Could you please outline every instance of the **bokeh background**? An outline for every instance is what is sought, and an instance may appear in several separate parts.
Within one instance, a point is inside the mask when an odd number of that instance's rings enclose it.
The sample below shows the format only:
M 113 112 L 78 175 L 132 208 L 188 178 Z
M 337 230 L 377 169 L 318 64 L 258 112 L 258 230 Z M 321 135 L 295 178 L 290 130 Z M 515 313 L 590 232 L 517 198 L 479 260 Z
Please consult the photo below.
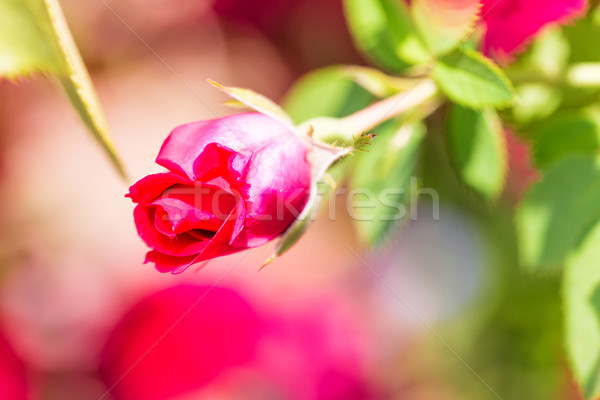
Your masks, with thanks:
M 510 210 L 536 172 L 529 167 L 526 147 L 509 133 L 511 174 L 501 204 L 493 210 L 467 194 L 448 169 L 435 138 L 428 140 L 424 166 L 428 184 L 440 193 L 440 219 L 436 221 L 426 200 L 420 206 L 418 219 L 398 230 L 386 244 L 374 251 L 362 246 L 342 205 L 333 220 L 322 217 L 295 248 L 260 272 L 259 268 L 272 251 L 273 245 L 214 260 L 200 270 L 193 267 L 181 275 L 162 274 L 142 263 L 146 249 L 136 233 L 132 218 L 133 204 L 124 197 L 128 187 L 109 166 L 57 85 L 50 79 L 35 77 L 0 83 L 0 399 L 86 400 L 91 399 L 315 399 L 324 400 L 381 399 L 440 400 L 477 399 L 578 399 L 561 348 L 559 289 L 554 277 L 531 278 L 518 270 Z M 365 64 L 352 45 L 339 0 L 181 0 L 61 1 L 63 9 L 101 99 L 118 148 L 133 180 L 160 170 L 153 162 L 160 145 L 172 128 L 186 122 L 227 115 L 232 110 L 221 105 L 225 97 L 204 81 L 207 77 L 232 86 L 250 87 L 280 102 L 295 80 L 312 69 L 337 64 Z

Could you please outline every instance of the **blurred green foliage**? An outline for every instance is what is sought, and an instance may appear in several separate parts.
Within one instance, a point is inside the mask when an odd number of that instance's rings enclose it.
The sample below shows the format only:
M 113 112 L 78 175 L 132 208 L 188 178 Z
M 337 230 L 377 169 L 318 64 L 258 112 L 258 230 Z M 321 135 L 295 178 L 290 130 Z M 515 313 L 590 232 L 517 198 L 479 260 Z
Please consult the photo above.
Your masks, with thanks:
M 476 222 L 485 244 L 484 278 L 476 296 L 461 314 L 453 317 L 434 327 L 441 337 L 455 353 L 451 352 L 438 338 L 427 335 L 423 345 L 434 348 L 440 358 L 439 373 L 446 384 L 452 388 L 458 398 L 487 400 L 497 398 L 491 390 L 504 400 L 543 400 L 562 399 L 568 380 L 567 371 L 562 368 L 560 287 L 557 279 L 546 276 L 542 277 L 523 273 L 516 254 L 519 246 L 511 205 L 504 201 L 493 203 L 487 202 L 462 183 L 462 179 L 453 171 L 453 163 L 446 148 L 447 144 L 443 135 L 448 116 L 444 109 L 427 119 L 429 132 L 423 143 L 420 174 L 424 187 L 435 189 L 446 206 L 460 211 Z M 424 351 L 420 346 L 414 351 Z
M 398 72 L 412 65 L 428 61 L 431 57 L 426 50 L 415 29 L 408 9 L 404 2 L 393 0 L 345 0 L 346 17 L 357 47 L 376 63 L 385 69 Z
M 377 131 L 377 137 L 367 153 L 357 154 L 356 159 L 353 164 L 353 172 L 350 184 L 351 193 L 357 203 L 361 201 L 361 196 L 371 200 L 375 200 L 371 207 L 357 208 L 354 215 L 358 236 L 367 243 L 378 244 L 387 237 L 392 229 L 408 220 L 411 210 L 411 197 L 418 188 L 416 178 L 410 182 L 417 170 L 421 143 L 426 132 L 424 123 L 420 121 L 413 124 L 401 121 L 389 121 L 381 125 Z
M 514 92 L 511 84 L 502 71 L 489 59 L 477 52 L 472 50 L 457 48 L 440 59 L 433 67 L 432 75 L 441 90 L 455 103 L 472 108 L 495 107 L 503 107 L 509 105 L 513 101 Z
M 283 102 L 284 108 L 295 123 L 300 123 L 318 116 L 344 117 L 369 105 L 375 99 L 370 93 L 355 82 L 353 78 L 338 67 L 329 67 L 314 71 L 297 81 L 288 93 Z
M 125 177 L 124 169 L 114 147 L 103 111 L 90 78 L 68 28 L 59 4 L 57 0 L 0 0 L 0 75 L 12 79 L 37 73 L 50 74 L 57 78 L 75 109 L 88 129 L 105 151 L 121 176 Z
M 519 238 L 519 252 L 522 264 L 528 269 L 544 271 L 560 269 L 571 252 L 576 249 L 590 229 L 600 218 L 600 158 L 592 155 L 578 155 L 562 158 L 551 165 L 545 172 L 540 181 L 535 183 L 520 204 L 517 213 L 517 223 Z
M 600 394 L 600 269 L 598 265 L 600 258 L 600 224 L 596 224 L 581 247 L 574 253 L 567 263 L 563 286 L 566 344 L 567 353 L 575 375 L 579 380 L 586 398 L 597 398 Z
M 597 156 L 600 145 L 600 30 L 597 6 L 591 6 L 588 16 L 561 28 L 546 29 L 522 54 L 500 66 L 478 52 L 478 34 L 468 36 L 474 25 L 467 2 L 455 26 L 438 26 L 434 23 L 436 11 L 427 0 L 418 0 L 408 3 L 383 0 L 345 0 L 346 18 L 355 43 L 370 61 L 392 75 L 376 70 L 342 67 L 318 71 L 301 80 L 290 93 L 285 106 L 296 122 L 319 116 L 343 116 L 365 107 L 370 102 L 410 90 L 412 82 L 433 78 L 439 90 L 438 102 L 379 126 L 371 151 L 336 169 L 338 180 L 347 178 L 350 188 L 364 187 L 377 193 L 404 186 L 408 177 L 415 176 L 420 185 L 436 189 L 442 201 L 464 211 L 479 222 L 486 238 L 489 257 L 486 267 L 490 280 L 476 303 L 453 322 L 445 324 L 446 333 L 459 334 L 448 341 L 482 379 L 494 388 L 502 399 L 560 399 L 568 390 L 568 374 L 561 361 L 565 356 L 559 340 L 564 332 L 571 365 L 587 399 L 598 395 L 600 380 L 597 367 L 600 356 L 600 330 L 598 320 L 600 304 L 594 296 L 600 281 L 600 259 L 595 255 L 600 245 L 599 234 L 589 234 L 600 219 L 600 166 Z M 541 174 L 516 207 L 505 191 L 510 161 L 504 129 L 515 131 L 531 149 L 531 161 Z M 463 398 L 494 398 L 490 391 L 450 354 L 452 370 L 463 371 L 446 374 Z M 397 225 L 382 221 L 385 210 L 371 209 L 372 222 L 356 221 L 357 234 L 367 245 L 378 246 Z M 393 145 L 401 130 L 420 125 L 419 134 L 400 151 Z M 562 319 L 561 289 L 565 313 Z
M 448 151 L 453 163 L 454 167 L 459 175 L 466 184 L 488 198 L 496 198 L 504 187 L 507 171 L 507 154 L 506 143 L 501 123 L 494 109 L 473 110 L 456 105 L 449 111 L 447 130 L 447 141 Z

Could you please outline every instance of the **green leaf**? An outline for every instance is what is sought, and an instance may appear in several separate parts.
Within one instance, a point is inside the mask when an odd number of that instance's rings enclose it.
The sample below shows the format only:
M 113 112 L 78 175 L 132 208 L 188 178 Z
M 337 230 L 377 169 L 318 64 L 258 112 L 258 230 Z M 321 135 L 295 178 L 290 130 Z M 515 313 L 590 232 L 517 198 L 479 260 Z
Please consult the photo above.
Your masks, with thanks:
M 585 62 L 596 62 L 600 60 L 600 46 L 598 46 L 597 40 L 590 40 L 590 38 L 598 38 L 600 35 L 600 27 L 590 20 L 581 18 L 577 23 L 563 28 L 563 34 L 566 38 L 570 46 L 569 57 L 569 64 Z
M 562 96 L 560 89 L 546 84 L 540 84 L 532 83 L 519 85 L 516 89 L 516 95 L 517 99 L 511 110 L 513 120 L 520 128 L 527 125 L 546 118 L 553 114 L 559 107 L 561 102 Z
M 577 246 L 591 227 L 597 222 L 600 216 L 600 157 L 579 155 L 564 158 L 550 165 L 540 181 L 533 185 L 518 208 L 516 217 L 517 229 L 520 244 L 519 253 L 522 265 L 531 270 L 556 270 L 562 266 L 566 258 Z
M 246 88 L 232 87 L 228 87 L 209 79 L 207 81 L 213 86 L 223 91 L 236 100 L 242 103 L 248 107 L 256 111 L 279 121 L 289 126 L 293 125 L 290 117 L 279 105 L 263 95 Z
M 600 270 L 599 266 L 600 254 L 600 224 L 597 224 L 580 247 L 567 262 L 563 282 L 564 315 L 565 331 L 565 342 L 569 363 L 586 399 L 592 400 L 600 397 Z
M 124 170 L 115 150 L 104 115 L 92 83 L 71 35 L 57 0 L 0 0 L 0 74 L 12 78 L 33 73 L 47 73 L 55 75 L 62 85 L 71 102 L 88 129 L 105 150 L 120 174 L 125 177 Z
M 510 82 L 499 68 L 489 59 L 474 51 L 457 48 L 439 61 L 433 69 L 432 74 L 440 89 L 453 101 L 461 105 L 472 108 L 495 107 L 501 107 L 509 105 L 513 101 L 514 92 Z
M 600 27 L 588 18 L 580 18 L 575 24 L 563 27 L 563 34 L 569 44 L 568 61 L 569 69 L 566 73 L 566 79 L 568 83 L 577 87 L 568 87 L 564 88 L 564 97 L 563 104 L 567 106 L 576 107 L 584 106 L 591 102 L 597 102 L 600 97 L 600 89 L 597 85 L 597 71 L 590 71 L 589 66 L 596 64 L 600 61 L 600 47 L 596 38 L 600 37 Z M 584 69 L 580 69 L 583 65 Z
M 412 79 L 388 75 L 378 69 L 374 68 L 359 66 L 349 66 L 347 67 L 342 67 L 341 71 L 347 74 L 358 84 L 375 96 L 382 98 L 391 96 L 400 92 L 406 91 L 415 87 L 416 81 Z
M 566 38 L 559 29 L 545 29 L 536 39 L 527 50 L 514 61 L 507 66 L 504 71 L 508 76 L 516 80 L 514 81 L 528 83 L 535 82 L 547 83 L 560 81 L 561 77 L 568 63 L 570 50 L 570 46 Z
M 28 75 L 35 72 L 50 73 L 60 72 L 64 67 L 64 59 L 61 55 L 60 47 L 55 39 L 55 34 L 45 4 L 43 0 L 0 0 L 0 74 L 12 79 L 22 75 Z
M 525 61 L 538 71 L 538 73 L 549 80 L 558 78 L 567 66 L 570 52 L 570 46 L 567 40 L 559 29 L 547 29 L 539 38 L 535 40 Z
M 362 109 L 372 102 L 373 96 L 354 81 L 351 76 L 338 67 L 328 67 L 310 73 L 298 80 L 285 97 L 283 102 L 284 108 L 292 118 L 295 123 L 300 123 L 319 116 L 343 117 Z
M 357 155 L 352 182 L 353 189 L 350 194 L 353 207 L 350 211 L 357 228 L 358 237 L 368 244 L 373 246 L 381 243 L 394 226 L 407 220 L 411 204 L 411 178 L 415 172 L 420 152 L 420 146 L 425 133 L 425 127 L 423 123 L 397 125 L 399 121 L 389 121 L 379 127 L 376 131 L 377 136 L 372 145 L 369 152 Z
M 400 71 L 411 65 L 430 61 L 431 57 L 425 49 L 413 26 L 409 12 L 404 2 L 399 0 L 344 0 L 347 22 L 357 47 L 376 63 L 383 67 L 392 71 Z
M 461 179 L 470 187 L 488 198 L 495 198 L 500 194 L 505 182 L 507 170 L 507 152 L 502 123 L 493 109 L 476 110 L 455 106 L 450 111 L 448 125 L 447 146 L 450 157 Z
M 577 19 L 576 25 L 544 30 L 525 53 L 503 70 L 518 87 L 518 101 L 514 105 L 516 121 L 521 124 L 535 121 L 523 121 L 521 117 L 528 117 L 535 109 L 535 119 L 542 119 L 558 108 L 579 108 L 598 101 L 600 93 L 599 65 L 600 53 L 596 42 L 588 39 L 600 35 L 598 28 L 591 26 L 588 19 Z M 522 133 L 527 126 L 515 126 Z M 519 87 L 524 85 L 525 91 Z
M 546 168 L 554 162 L 569 155 L 582 154 L 592 154 L 597 153 L 600 148 L 600 115 L 597 110 L 589 109 L 559 114 L 545 121 L 535 130 L 533 142 L 533 154 L 536 165 L 542 168 Z
M 451 0 L 411 0 L 411 13 L 422 38 L 432 52 L 437 55 L 442 54 L 457 46 L 464 41 L 473 29 L 479 18 L 480 7 L 480 0 L 459 1 Z

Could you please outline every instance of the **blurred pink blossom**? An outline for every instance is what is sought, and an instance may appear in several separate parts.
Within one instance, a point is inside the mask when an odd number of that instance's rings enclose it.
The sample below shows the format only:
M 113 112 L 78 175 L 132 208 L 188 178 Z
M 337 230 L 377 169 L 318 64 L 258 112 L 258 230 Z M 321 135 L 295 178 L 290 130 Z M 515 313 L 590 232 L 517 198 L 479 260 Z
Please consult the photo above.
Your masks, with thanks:
M 525 49 L 530 40 L 546 25 L 552 23 L 563 24 L 582 14 L 587 6 L 587 0 L 483 0 L 481 14 L 487 28 L 483 46 L 485 54 L 492 54 L 500 58 L 506 58 Z
M 296 400 L 360 400 L 372 399 L 371 390 L 364 377 L 364 350 L 359 325 L 333 301 L 323 300 L 291 310 L 268 310 L 251 303 L 233 290 L 217 287 L 187 285 L 173 287 L 150 295 L 131 309 L 113 331 L 106 345 L 102 362 L 102 374 L 112 397 L 116 399 L 129 399 L 162 400 L 191 394 L 197 398 L 236 398 L 251 399 L 282 398 Z
M 373 388 L 368 385 L 364 376 L 368 351 L 368 339 L 355 312 L 339 304 L 340 299 L 320 297 L 303 303 L 270 318 L 267 322 L 264 339 L 255 365 L 268 376 L 270 381 L 275 382 L 281 387 L 286 399 L 299 400 L 365 400 L 374 399 Z
M 167 399 L 198 388 L 212 380 L 226 369 L 248 361 L 254 355 L 261 328 L 258 317 L 249 304 L 236 293 L 226 289 L 197 286 L 176 286 L 151 295 L 140 302 L 129 311 L 114 330 L 105 348 L 103 363 L 103 374 L 108 386 L 115 385 L 110 394 L 118 399 L 138 399 L 152 400 Z

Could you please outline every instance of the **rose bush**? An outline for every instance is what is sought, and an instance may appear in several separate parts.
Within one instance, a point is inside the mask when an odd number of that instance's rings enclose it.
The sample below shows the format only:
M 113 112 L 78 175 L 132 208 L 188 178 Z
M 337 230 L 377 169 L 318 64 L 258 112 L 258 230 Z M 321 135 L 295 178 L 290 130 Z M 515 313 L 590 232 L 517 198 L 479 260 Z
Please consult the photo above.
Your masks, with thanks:
M 285 125 L 267 116 L 257 113 L 244 113 L 222 118 L 185 124 L 174 129 L 163 145 L 155 161 L 170 171 L 147 176 L 133 185 L 128 195 L 136 204 L 134 217 L 139 236 L 153 249 L 147 254 L 146 262 L 154 262 L 159 271 L 178 273 L 195 263 L 261 245 L 281 234 L 294 220 L 302 210 L 308 199 L 311 176 L 306 144 Z

